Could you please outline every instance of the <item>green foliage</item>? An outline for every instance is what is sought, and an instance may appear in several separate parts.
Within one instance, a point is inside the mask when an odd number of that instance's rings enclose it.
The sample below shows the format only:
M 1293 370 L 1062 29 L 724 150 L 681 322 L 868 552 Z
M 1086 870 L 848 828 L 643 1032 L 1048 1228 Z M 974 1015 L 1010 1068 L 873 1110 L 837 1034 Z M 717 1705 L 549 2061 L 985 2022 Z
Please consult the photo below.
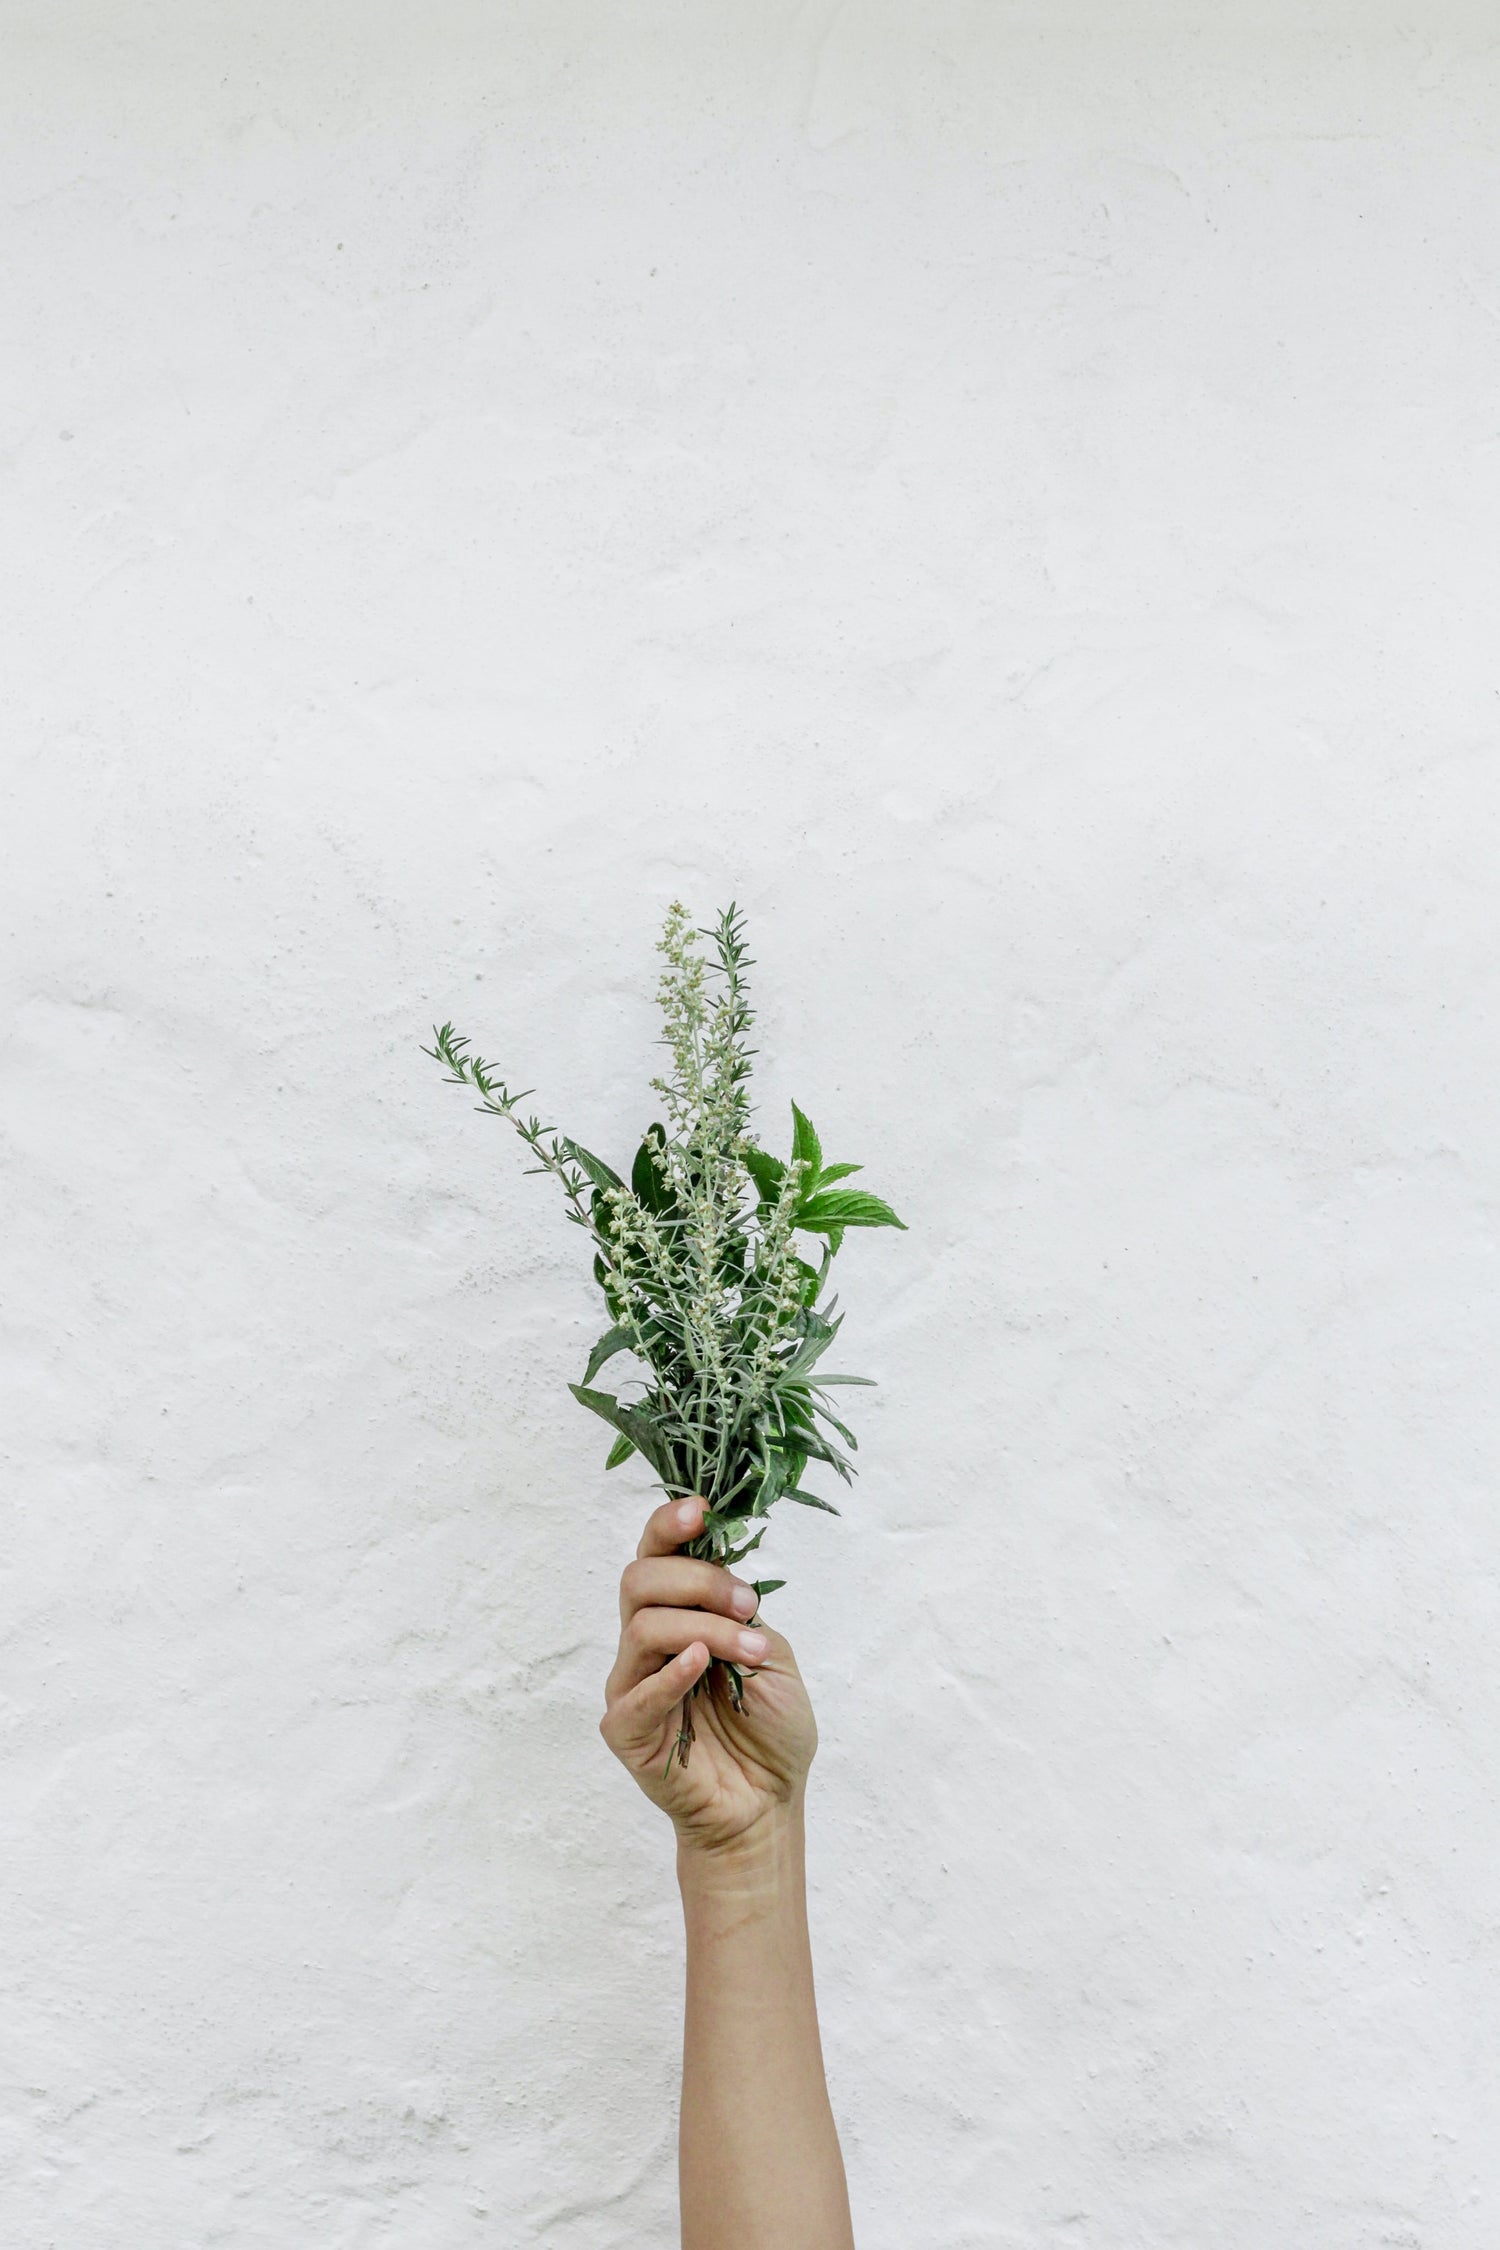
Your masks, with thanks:
M 540 1169 L 558 1179 L 571 1221 L 586 1230 L 610 1321 L 572 1394 L 615 1432 L 606 1468 L 639 1453 L 670 1496 L 701 1495 L 709 1506 L 702 1535 L 687 1551 L 722 1563 L 735 1564 L 760 1543 L 770 1507 L 780 1498 L 838 1513 L 831 1502 L 804 1488 L 801 1478 L 815 1462 L 849 1482 L 857 1441 L 826 1400 L 827 1388 L 869 1379 L 814 1372 L 842 1322 L 834 1300 L 823 1300 L 832 1263 L 848 1229 L 904 1225 L 887 1203 L 867 1191 L 837 1185 L 862 1167 L 845 1163 L 825 1166 L 818 1132 L 794 1103 L 791 1154 L 785 1161 L 762 1149 L 750 1136 L 751 1023 L 742 917 L 733 904 L 702 932 L 673 904 L 658 947 L 665 963 L 658 989 L 670 1066 L 653 1084 L 665 1116 L 648 1128 L 625 1179 L 577 1142 L 521 1112 L 521 1101 L 448 1023 L 436 1029 L 431 1055 L 480 1097 L 479 1108 L 510 1120 Z M 641 1371 L 632 1399 L 592 1387 L 605 1363 L 628 1351 Z M 798 1248 L 808 1236 L 822 1239 L 816 1266 Z M 761 1580 L 762 1595 L 785 1582 Z

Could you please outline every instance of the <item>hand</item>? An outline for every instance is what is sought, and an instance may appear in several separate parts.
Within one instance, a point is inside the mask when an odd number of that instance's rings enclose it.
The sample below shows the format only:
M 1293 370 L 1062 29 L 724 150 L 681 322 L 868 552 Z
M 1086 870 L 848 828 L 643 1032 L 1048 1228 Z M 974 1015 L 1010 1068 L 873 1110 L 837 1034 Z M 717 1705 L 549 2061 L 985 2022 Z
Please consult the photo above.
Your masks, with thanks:
M 681 1848 L 708 1853 L 732 1851 L 800 1802 L 818 1739 L 812 1710 L 788 1641 L 757 1620 L 755 1590 L 722 1567 L 677 1552 L 701 1529 L 705 1504 L 698 1499 L 660 1506 L 649 1518 L 634 1561 L 623 1572 L 620 1595 L 622 1630 L 618 1654 L 606 1685 L 606 1712 L 599 1731 L 645 1792 L 674 1820 Z M 734 1709 L 726 1674 L 717 1669 L 691 1703 L 694 1737 L 685 1763 L 675 1751 L 684 1700 L 715 1657 L 735 1663 L 743 1672 L 743 1711 Z

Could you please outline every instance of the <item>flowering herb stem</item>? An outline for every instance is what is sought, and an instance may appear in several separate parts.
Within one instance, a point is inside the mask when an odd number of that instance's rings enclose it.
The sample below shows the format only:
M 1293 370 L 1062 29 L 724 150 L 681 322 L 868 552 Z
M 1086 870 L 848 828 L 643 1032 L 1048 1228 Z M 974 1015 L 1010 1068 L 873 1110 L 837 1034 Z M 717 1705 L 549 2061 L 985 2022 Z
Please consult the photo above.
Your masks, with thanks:
M 841 1184 L 862 1167 L 824 1163 L 818 1134 L 794 1103 L 791 1154 L 783 1160 L 760 1148 L 750 1131 L 751 1027 L 743 917 L 733 903 L 700 931 L 674 902 L 658 944 L 664 962 L 657 993 L 669 1066 L 652 1081 L 664 1118 L 647 1129 L 626 1180 L 577 1142 L 519 1108 L 530 1092 L 513 1093 L 449 1022 L 435 1029 L 431 1054 L 454 1081 L 478 1093 L 480 1110 L 509 1120 L 535 1161 L 528 1169 L 552 1175 L 562 1188 L 569 1220 L 586 1230 L 611 1324 L 595 1346 L 573 1396 L 614 1430 L 607 1469 L 639 1455 L 668 1495 L 703 1497 L 704 1527 L 684 1552 L 732 1567 L 760 1545 L 770 1508 L 780 1499 L 840 1512 L 803 1482 L 816 1463 L 849 1483 L 856 1440 L 827 1401 L 830 1387 L 867 1380 L 817 1372 L 843 1318 L 823 1291 L 848 1229 L 904 1225 L 880 1197 Z M 626 1352 L 639 1367 L 634 1397 L 593 1387 L 601 1368 Z M 736 1706 L 744 1693 L 740 1667 L 715 1663 L 692 1693 L 722 1669 Z M 687 1704 L 675 1752 L 686 1759 L 693 1735 Z M 801 1253 L 806 1235 L 822 1242 L 817 1264 Z M 762 1597 L 785 1581 L 760 1580 Z

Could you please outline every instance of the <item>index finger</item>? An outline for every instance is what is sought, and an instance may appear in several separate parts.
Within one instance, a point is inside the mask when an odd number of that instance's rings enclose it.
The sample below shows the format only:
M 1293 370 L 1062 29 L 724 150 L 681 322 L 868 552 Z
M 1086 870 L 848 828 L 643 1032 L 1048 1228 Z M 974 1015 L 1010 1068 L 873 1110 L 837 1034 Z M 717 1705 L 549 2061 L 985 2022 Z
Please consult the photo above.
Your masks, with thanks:
M 638 1559 L 672 1555 L 701 1529 L 705 1508 L 704 1500 L 696 1497 L 687 1500 L 665 1503 L 656 1509 L 648 1519 L 637 1551 Z

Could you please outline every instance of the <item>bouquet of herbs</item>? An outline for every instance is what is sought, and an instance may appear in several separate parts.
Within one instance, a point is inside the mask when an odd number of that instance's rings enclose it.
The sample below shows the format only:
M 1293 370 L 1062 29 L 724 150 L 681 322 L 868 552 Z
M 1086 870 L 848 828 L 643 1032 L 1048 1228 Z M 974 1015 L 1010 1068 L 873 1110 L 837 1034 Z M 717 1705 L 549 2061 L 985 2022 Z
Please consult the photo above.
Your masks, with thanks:
M 647 1128 L 627 1180 L 575 1141 L 519 1111 L 527 1092 L 512 1093 L 450 1023 L 436 1028 L 432 1056 L 481 1096 L 480 1109 L 510 1120 L 542 1170 L 558 1179 L 571 1221 L 586 1231 L 610 1321 L 572 1394 L 615 1432 L 606 1468 L 639 1454 L 671 1497 L 701 1496 L 708 1512 L 687 1553 L 732 1567 L 760 1545 L 770 1508 L 781 1498 L 838 1513 L 830 1500 L 807 1489 L 804 1478 L 820 1463 L 848 1483 L 856 1439 L 828 1402 L 831 1389 L 868 1379 L 820 1371 L 820 1363 L 843 1321 L 824 1288 L 847 1229 L 904 1225 L 880 1197 L 842 1184 L 861 1166 L 824 1163 L 818 1134 L 794 1103 L 791 1154 L 785 1161 L 760 1147 L 750 1133 L 751 1024 L 742 918 L 733 903 L 703 932 L 673 903 L 658 948 L 665 963 L 658 990 L 670 1067 L 653 1081 L 665 1118 Z M 626 1352 L 645 1370 L 632 1397 L 595 1387 L 601 1369 Z M 722 1663 L 735 1706 L 742 1702 L 742 1673 Z M 688 1712 L 678 1748 L 684 1758 L 693 1734 Z M 815 1262 L 803 1252 L 807 1236 L 821 1246 Z M 756 1581 L 762 1597 L 786 1582 Z

